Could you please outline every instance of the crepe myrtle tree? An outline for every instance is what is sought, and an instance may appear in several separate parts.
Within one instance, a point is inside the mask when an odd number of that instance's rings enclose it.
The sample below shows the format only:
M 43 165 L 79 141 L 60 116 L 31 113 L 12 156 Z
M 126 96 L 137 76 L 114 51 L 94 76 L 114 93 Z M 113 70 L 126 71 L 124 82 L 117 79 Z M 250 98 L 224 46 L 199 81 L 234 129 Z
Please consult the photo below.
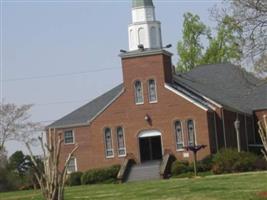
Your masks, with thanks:
M 263 145 L 264 149 L 262 149 L 262 152 L 267 162 L 267 117 L 265 114 L 263 117 L 263 120 L 258 122 L 259 128 L 259 132 Z
M 67 174 L 67 168 L 70 160 L 73 156 L 75 152 L 78 148 L 78 144 L 75 144 L 73 148 L 69 153 L 62 168 L 61 169 L 60 165 L 59 157 L 60 159 L 61 148 L 63 141 L 61 134 L 57 134 L 55 129 L 48 129 L 45 135 L 44 132 L 38 139 L 43 153 L 42 158 L 43 167 L 41 169 L 38 165 L 36 158 L 33 154 L 30 143 L 26 142 L 26 145 L 30 153 L 30 157 L 35 169 L 34 174 L 37 180 L 41 190 L 44 200 L 64 200 L 64 188 L 66 180 Z

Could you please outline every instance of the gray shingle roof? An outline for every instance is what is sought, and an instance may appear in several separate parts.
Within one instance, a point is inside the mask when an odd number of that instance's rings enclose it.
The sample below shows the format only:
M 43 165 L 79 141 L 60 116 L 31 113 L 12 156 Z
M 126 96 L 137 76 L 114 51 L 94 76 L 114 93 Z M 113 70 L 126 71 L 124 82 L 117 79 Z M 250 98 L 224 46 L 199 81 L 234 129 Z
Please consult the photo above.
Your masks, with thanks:
M 238 67 L 230 64 L 218 64 L 214 65 L 203 65 L 196 68 L 187 73 L 176 75 L 174 77 L 175 83 L 171 86 L 178 91 L 193 99 L 197 102 L 208 108 L 208 103 L 199 93 L 211 99 L 225 107 L 226 109 L 230 109 L 235 111 L 239 111 L 251 114 L 253 110 L 263 109 L 267 109 L 267 83 L 261 81 L 250 74 L 242 70 Z M 68 127 L 82 125 L 87 125 L 92 120 L 112 102 L 123 90 L 123 85 L 121 84 L 109 91 L 60 119 L 48 126 L 47 128 L 53 128 Z
M 213 65 L 204 65 L 197 67 L 189 72 L 182 74 L 176 75 L 174 78 L 176 82 L 185 86 L 190 89 L 194 90 L 202 94 L 227 108 L 232 108 L 239 111 L 247 113 L 252 113 L 252 110 L 256 108 L 267 108 L 267 98 L 266 100 L 267 92 L 267 84 L 258 79 L 252 75 L 246 72 L 238 67 L 231 64 L 215 64 Z
M 123 85 L 121 84 L 110 90 L 104 94 L 98 97 L 92 101 L 88 103 L 74 111 L 46 127 L 48 128 L 52 128 L 67 127 L 79 125 L 84 125 L 89 124 L 89 122 L 93 119 L 108 105 L 123 91 Z

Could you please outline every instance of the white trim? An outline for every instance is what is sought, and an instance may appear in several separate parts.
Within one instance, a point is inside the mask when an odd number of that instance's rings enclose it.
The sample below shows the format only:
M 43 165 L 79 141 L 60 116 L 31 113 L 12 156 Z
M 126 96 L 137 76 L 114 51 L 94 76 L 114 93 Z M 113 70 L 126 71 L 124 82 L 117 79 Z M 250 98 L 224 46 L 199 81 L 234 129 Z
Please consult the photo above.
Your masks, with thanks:
M 75 172 L 79 171 L 78 170 L 77 159 L 78 158 L 74 157 L 75 167 Z
M 117 97 L 119 97 L 124 93 L 125 89 L 123 88 L 121 92 L 117 95 L 104 107 L 102 107 L 104 108 L 100 110 L 92 119 L 88 121 L 88 125 L 89 124 L 93 121 L 103 112 L 115 101 L 119 98 Z
M 188 97 L 180 92 L 176 90 L 167 84 L 165 82 L 164 86 L 165 88 L 178 95 L 179 96 L 180 96 L 188 101 L 192 103 L 200 108 L 205 111 L 208 111 L 208 109 L 203 106 L 189 97 Z
M 154 78 L 150 78 L 150 80 L 149 78 L 147 82 L 148 84 L 148 88 L 147 86 L 148 92 L 148 100 L 150 104 L 157 103 L 158 101 L 157 86 L 156 80 Z M 156 100 L 152 101 L 150 99 L 150 88 L 149 81 L 152 80 L 153 80 L 155 85 L 155 90 Z
M 186 85 L 182 83 L 181 85 L 182 85 L 190 90 L 191 90 L 206 100 L 218 107 L 220 108 L 224 107 L 222 105 L 207 97 L 196 90 L 191 88 L 187 88 L 189 87 L 187 86 Z
M 218 140 L 217 125 L 216 116 L 216 112 L 213 112 L 214 123 L 215 135 L 216 150 L 217 151 L 219 151 Z
M 163 157 L 164 155 L 164 148 L 162 136 L 161 132 L 160 132 L 157 130 L 142 130 L 144 131 L 140 131 L 138 135 L 137 142 L 138 140 L 139 155 L 139 159 L 141 163 L 141 153 L 140 142 L 140 138 L 145 138 L 145 137 L 141 137 L 139 136 L 143 133 L 145 136 L 146 134 L 144 133 L 153 132 L 158 132 L 158 135 L 148 136 L 147 137 L 160 136 L 161 144 L 161 153 Z
M 144 138 L 148 137 L 161 136 L 161 133 L 159 131 L 155 130 L 148 130 L 144 131 L 141 131 L 138 136 L 138 138 Z
M 87 123 L 81 123 L 71 124 L 59 126 L 55 126 L 49 127 L 47 128 L 55 128 L 59 129 L 64 128 L 69 128 L 81 126 L 86 126 L 91 125 L 89 124 L 93 121 L 103 112 L 116 100 L 124 93 L 125 89 L 123 88 L 110 102 L 97 113 L 96 113 L 94 117 L 92 117 L 89 121 L 88 119 Z
M 224 114 L 224 109 L 222 109 L 222 119 L 223 129 L 224 139 L 224 143 L 226 149 L 227 147 L 227 143 L 226 138 L 225 127 Z
M 68 129 L 70 130 L 65 130 L 63 131 L 64 137 L 64 145 L 71 145 L 75 144 L 75 134 L 73 129 Z M 65 132 L 70 132 L 71 130 L 72 134 L 73 142 L 69 143 L 66 143 L 65 138 Z

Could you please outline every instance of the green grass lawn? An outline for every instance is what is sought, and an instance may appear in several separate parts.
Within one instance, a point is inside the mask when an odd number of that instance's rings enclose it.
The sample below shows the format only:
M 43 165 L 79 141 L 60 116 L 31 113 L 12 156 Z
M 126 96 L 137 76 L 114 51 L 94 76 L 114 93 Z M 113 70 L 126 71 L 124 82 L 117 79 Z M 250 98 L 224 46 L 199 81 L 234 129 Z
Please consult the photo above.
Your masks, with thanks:
M 138 199 L 150 200 L 148 199 L 177 200 L 258 200 L 257 193 L 264 191 L 267 191 L 267 172 L 262 172 L 260 173 L 253 173 L 233 175 L 211 176 L 193 179 L 175 179 L 152 181 L 141 182 L 121 184 L 91 185 L 66 188 L 65 200 L 79 199 L 83 200 L 84 199 L 96 200 L 100 199 L 109 200 L 113 199 L 120 200 L 129 200 Z M 41 200 L 40 191 L 22 191 L 20 192 L 0 193 L 0 200 Z

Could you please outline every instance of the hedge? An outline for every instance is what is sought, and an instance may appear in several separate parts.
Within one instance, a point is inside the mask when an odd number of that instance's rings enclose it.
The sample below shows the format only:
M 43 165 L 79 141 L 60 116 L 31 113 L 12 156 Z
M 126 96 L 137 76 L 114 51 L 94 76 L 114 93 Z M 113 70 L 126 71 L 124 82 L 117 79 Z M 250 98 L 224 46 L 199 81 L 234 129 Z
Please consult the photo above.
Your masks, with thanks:
M 84 184 L 88 184 L 105 183 L 115 183 L 117 180 L 117 175 L 120 169 L 120 165 L 113 165 L 113 166 L 105 168 L 99 169 L 94 169 L 84 172 L 81 178 L 81 183 Z

